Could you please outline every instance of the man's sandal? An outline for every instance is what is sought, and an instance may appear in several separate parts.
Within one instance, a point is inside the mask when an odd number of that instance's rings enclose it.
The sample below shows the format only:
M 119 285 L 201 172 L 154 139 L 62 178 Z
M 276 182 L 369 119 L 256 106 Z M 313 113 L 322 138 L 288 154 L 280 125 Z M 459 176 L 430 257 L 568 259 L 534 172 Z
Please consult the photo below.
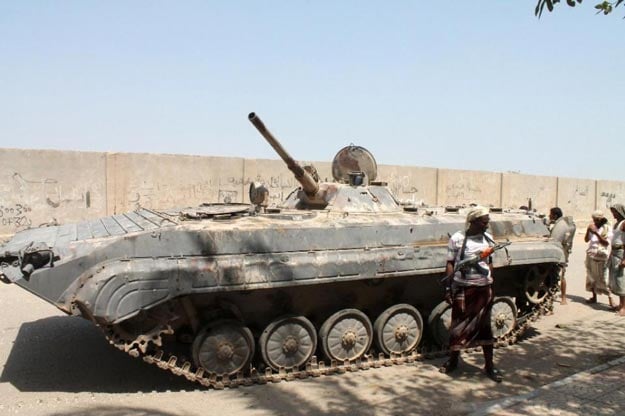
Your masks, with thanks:
M 501 372 L 497 369 L 495 368 L 491 368 L 493 369 L 484 370 L 484 372 L 488 378 L 498 383 L 502 382 L 503 378 L 503 376 Z
M 458 365 L 457 361 L 448 360 L 439 368 L 439 372 L 446 374 L 450 373 L 456 369 Z

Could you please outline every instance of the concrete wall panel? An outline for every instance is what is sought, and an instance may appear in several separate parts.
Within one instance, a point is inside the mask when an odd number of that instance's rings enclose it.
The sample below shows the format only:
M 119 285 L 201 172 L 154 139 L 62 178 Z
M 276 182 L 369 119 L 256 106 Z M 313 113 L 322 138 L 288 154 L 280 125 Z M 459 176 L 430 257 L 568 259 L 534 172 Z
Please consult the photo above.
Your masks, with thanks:
M 530 198 L 532 202 L 532 208 L 536 209 L 538 212 L 547 213 L 550 208 L 556 205 L 557 187 L 557 178 L 553 177 L 504 173 L 502 176 L 502 208 L 518 208 L 523 205 L 527 206 Z
M 436 204 L 436 191 L 437 169 L 433 168 L 385 165 L 379 165 L 377 180 L 387 182 L 389 186 L 397 198 L 404 202 L 409 202 L 414 204 L 425 203 L 431 205 Z
M 467 205 L 471 203 L 476 203 L 481 205 L 499 207 L 501 204 L 501 174 L 488 172 L 460 170 L 453 170 L 439 169 L 438 192 L 438 205 L 448 206 L 463 205 Z
M 596 181 L 586 179 L 564 178 L 558 178 L 558 193 L 557 204 L 563 211 L 564 215 L 570 215 L 577 219 L 584 220 L 590 218 L 592 212 L 595 208 L 596 186 L 595 188 Z
M 74 222 L 90 218 L 106 215 L 105 153 L 40 150 L 0 149 L 0 235 L 12 234 L 21 229 L 50 222 L 55 218 L 59 223 Z
M 608 214 L 608 208 L 615 203 L 625 204 L 625 182 L 613 181 L 607 181 L 603 180 L 601 181 L 597 181 L 597 209 L 605 210 L 606 214 Z
M 140 207 L 159 209 L 177 207 L 185 207 L 207 202 L 242 202 L 244 197 L 243 170 L 244 159 L 238 158 L 204 157 L 197 156 L 117 153 L 108 155 L 107 172 L 109 195 L 109 213 L 121 213 Z

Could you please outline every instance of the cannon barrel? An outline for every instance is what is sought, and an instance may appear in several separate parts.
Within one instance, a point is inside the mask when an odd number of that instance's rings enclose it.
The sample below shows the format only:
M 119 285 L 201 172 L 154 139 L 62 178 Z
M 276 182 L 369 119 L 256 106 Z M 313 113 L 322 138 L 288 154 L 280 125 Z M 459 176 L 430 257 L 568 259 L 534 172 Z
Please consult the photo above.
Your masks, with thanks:
M 266 127 L 260 118 L 253 112 L 248 115 L 249 120 L 267 141 L 283 160 L 287 164 L 288 169 L 292 171 L 296 179 L 301 184 L 304 191 L 308 196 L 313 197 L 317 194 L 319 188 L 318 184 L 309 173 L 300 166 L 287 152 L 273 135 Z

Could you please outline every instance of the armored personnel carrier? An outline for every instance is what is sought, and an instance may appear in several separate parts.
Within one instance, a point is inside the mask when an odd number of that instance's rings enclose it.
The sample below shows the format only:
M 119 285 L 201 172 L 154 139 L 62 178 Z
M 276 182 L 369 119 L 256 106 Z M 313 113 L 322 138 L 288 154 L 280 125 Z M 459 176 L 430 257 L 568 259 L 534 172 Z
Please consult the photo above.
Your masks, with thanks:
M 400 205 L 384 182 L 376 181 L 377 167 L 372 155 L 363 147 L 349 146 L 337 153 L 332 168 L 335 182 L 320 182 L 313 168 L 299 166 L 253 112 L 248 117 L 301 183 L 278 207 L 268 207 L 268 191 L 262 184 L 250 184 L 250 204 L 204 204 L 193 208 L 159 211 L 146 208 L 90 221 L 21 231 L 0 249 L 0 280 L 18 285 L 70 315 L 82 316 L 101 328 L 110 343 L 127 353 L 206 386 L 221 387 L 319 375 L 411 361 L 432 351 L 444 351 L 451 312 L 438 281 L 444 273 L 449 235 L 464 227 L 464 209 L 417 208 Z M 502 343 L 512 341 L 519 331 L 548 307 L 558 280 L 558 265 L 565 260 L 561 244 L 546 238 L 548 231 L 542 220 L 527 212 L 505 212 L 500 209 L 491 211 L 490 231 L 498 242 L 512 243 L 493 256 L 496 298 L 491 316 L 493 331 Z

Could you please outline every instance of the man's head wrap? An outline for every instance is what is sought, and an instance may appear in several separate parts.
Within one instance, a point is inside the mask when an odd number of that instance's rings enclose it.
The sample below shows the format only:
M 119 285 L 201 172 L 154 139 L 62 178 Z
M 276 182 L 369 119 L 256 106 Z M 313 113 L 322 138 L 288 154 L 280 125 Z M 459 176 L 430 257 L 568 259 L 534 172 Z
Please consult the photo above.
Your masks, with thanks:
M 625 218 L 625 206 L 622 204 L 618 203 L 613 205 L 612 204 L 611 209 L 612 209 L 621 215 L 622 218 Z
M 480 206 L 475 206 L 470 209 L 467 213 L 465 224 L 465 230 L 469 229 L 470 223 L 483 216 L 489 214 L 489 208 L 484 207 Z
M 592 213 L 592 218 L 598 220 L 604 219 L 605 218 L 604 214 L 601 210 L 597 210 Z

